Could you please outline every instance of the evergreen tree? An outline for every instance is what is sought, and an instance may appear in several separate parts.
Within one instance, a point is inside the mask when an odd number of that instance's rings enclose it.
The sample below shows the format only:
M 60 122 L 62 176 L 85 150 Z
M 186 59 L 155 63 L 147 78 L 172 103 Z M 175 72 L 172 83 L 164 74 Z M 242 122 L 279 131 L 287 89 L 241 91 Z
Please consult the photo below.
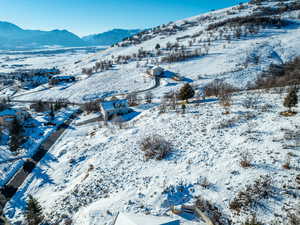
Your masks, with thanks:
M 160 44 L 156 44 L 155 49 L 158 50 L 160 49 Z
M 29 195 L 29 200 L 28 198 L 27 204 L 24 215 L 25 215 L 26 220 L 28 225 L 38 225 L 42 222 L 44 218 L 42 208 L 37 199 L 36 199 L 31 195 Z
M 18 136 L 22 131 L 22 127 L 20 123 L 17 118 L 14 118 L 11 125 L 10 130 L 10 135 L 14 135 Z
M 12 135 L 9 142 L 10 151 L 12 152 L 16 152 L 18 149 L 20 145 L 19 137 L 15 135 Z
M 186 100 L 187 101 L 188 99 L 193 97 L 195 93 L 195 92 L 190 84 L 186 83 L 180 90 L 179 96 L 182 100 Z
M 16 152 L 18 149 L 22 140 L 22 136 L 21 135 L 22 131 L 22 127 L 18 120 L 15 118 L 14 118 L 11 125 L 10 130 L 10 138 L 9 145 L 10 149 L 12 152 Z
M 288 94 L 285 98 L 283 104 L 285 107 L 289 108 L 289 113 L 291 110 L 291 108 L 296 106 L 298 102 L 297 92 L 296 88 L 294 88 L 290 90 Z
M 54 120 L 55 115 L 54 111 L 54 107 L 51 103 L 50 111 L 50 115 L 49 113 L 50 119 L 51 121 Z

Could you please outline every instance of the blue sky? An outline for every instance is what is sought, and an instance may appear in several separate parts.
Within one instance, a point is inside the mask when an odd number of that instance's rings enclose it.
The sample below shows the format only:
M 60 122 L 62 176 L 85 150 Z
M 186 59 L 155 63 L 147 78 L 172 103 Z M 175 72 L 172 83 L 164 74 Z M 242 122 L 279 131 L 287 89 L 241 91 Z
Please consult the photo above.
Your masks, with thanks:
M 189 17 L 214 9 L 218 9 L 234 5 L 243 2 L 247 0 L 155 0 L 1 0 L 0 17 L 0 21 L 6 21 L 11 22 L 25 29 L 38 29 L 43 30 L 62 29 L 66 29 L 80 36 L 106 31 L 115 28 L 148 28 L 172 21 Z

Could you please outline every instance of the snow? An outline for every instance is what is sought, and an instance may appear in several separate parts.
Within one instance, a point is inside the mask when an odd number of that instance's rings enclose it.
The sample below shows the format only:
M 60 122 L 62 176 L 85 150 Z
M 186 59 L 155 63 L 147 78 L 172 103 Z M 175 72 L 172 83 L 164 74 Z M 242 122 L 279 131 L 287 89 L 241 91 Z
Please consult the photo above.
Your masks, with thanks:
M 275 187 L 279 189 L 295 176 L 295 170 L 285 170 L 282 166 L 288 153 L 292 152 L 297 155 L 297 151 L 283 148 L 285 129 L 294 130 L 300 126 L 299 113 L 294 117 L 281 117 L 278 112 L 283 111 L 282 102 L 283 96 L 275 93 L 244 93 L 234 97 L 232 109 L 230 115 L 223 115 L 223 110 L 215 99 L 198 104 L 188 105 L 186 114 L 171 112 L 160 115 L 156 107 L 145 110 L 137 117 L 122 129 L 112 126 L 99 126 L 99 122 L 77 127 L 73 124 L 60 141 L 53 147 L 7 206 L 6 215 L 14 221 L 21 219 L 25 199 L 28 194 L 32 194 L 39 199 L 45 210 L 54 221 L 64 215 L 73 219 L 74 224 L 107 224 L 113 220 L 113 215 L 107 213 L 108 209 L 114 216 L 118 212 L 143 214 L 150 213 L 157 216 L 168 215 L 174 217 L 169 211 L 169 205 L 192 204 L 196 196 L 202 196 L 220 206 L 225 214 L 236 219 L 228 208 L 228 204 L 239 190 L 243 190 L 246 184 L 250 184 L 261 175 L 268 175 L 272 177 Z M 173 151 L 166 160 L 158 161 L 151 160 L 145 161 L 138 145 L 142 138 L 152 134 L 161 135 L 171 142 Z M 262 200 L 263 204 L 268 205 L 269 212 L 256 208 L 257 215 L 265 221 L 272 217 L 272 213 L 284 214 L 281 206 L 285 204 L 293 206 L 296 200 L 283 194 L 279 200 Z M 239 162 L 241 155 L 248 151 L 253 156 L 252 167 L 245 169 L 240 167 Z M 250 96 L 258 100 L 258 109 L 248 109 L 242 106 L 244 100 Z M 205 176 L 211 184 L 209 188 L 204 188 L 200 185 Z M 299 166 L 299 156 L 292 158 L 293 168 Z M 181 219 L 181 224 L 188 224 L 192 222 Z M 233 121 L 231 126 L 226 126 L 226 121 Z M 86 119 L 84 114 L 79 121 Z
M 157 57 L 148 58 L 137 61 L 130 61 L 126 64 L 114 64 L 110 70 L 96 73 L 88 77 L 82 74 L 82 69 L 92 67 L 98 60 L 110 60 L 120 55 L 131 55 L 140 49 L 153 50 L 157 43 L 164 47 L 168 42 L 174 43 L 177 38 L 205 30 L 209 24 L 232 17 L 250 15 L 257 10 L 256 6 L 245 4 L 245 8 L 232 15 L 227 15 L 231 8 L 216 11 L 186 19 L 187 22 L 201 19 L 201 23 L 172 35 L 158 35 L 137 45 L 109 48 L 96 53 L 84 53 L 47 56 L 10 55 L 12 63 L 4 55 L 1 60 L 11 66 L 17 62 L 29 64 L 28 68 L 41 68 L 57 66 L 64 74 L 76 77 L 76 82 L 52 87 L 45 85 L 29 91 L 16 89 L 2 89 L 2 93 L 20 100 L 57 99 L 62 98 L 78 103 L 136 92 L 140 97 L 150 90 L 155 97 L 152 104 L 143 103 L 134 108 L 135 112 L 125 116 L 122 124 L 94 122 L 79 126 L 80 123 L 99 116 L 99 114 L 82 115 L 73 122 L 70 127 L 48 152 L 5 208 L 5 215 L 15 224 L 24 220 L 23 213 L 27 196 L 31 194 L 41 202 L 47 217 L 51 222 L 61 224 L 69 218 L 74 225 L 100 225 L 110 224 L 118 213 L 122 215 L 147 215 L 167 217 L 171 220 L 179 220 L 182 225 L 199 224 L 199 221 L 175 215 L 170 212 L 170 206 L 191 205 L 199 195 L 212 202 L 235 224 L 245 220 L 252 212 L 247 212 L 237 215 L 229 208 L 229 204 L 238 193 L 261 176 L 271 176 L 276 198 L 260 199 L 261 207 L 256 206 L 252 209 L 260 220 L 268 224 L 276 217 L 280 223 L 286 220 L 287 214 L 286 208 L 293 208 L 298 200 L 291 195 L 299 196 L 299 190 L 295 180 L 299 166 L 299 141 L 287 138 L 289 132 L 298 132 L 300 125 L 299 105 L 295 110 L 299 113 L 292 117 L 282 117 L 279 113 L 285 110 L 282 105 L 285 94 L 274 90 L 264 91 L 238 92 L 233 97 L 233 104 L 230 109 L 230 114 L 226 114 L 216 98 L 192 101 L 187 105 L 186 114 L 181 113 L 181 107 L 160 114 L 159 105 L 160 99 L 166 92 L 178 90 L 184 83 L 189 82 L 199 90 L 215 79 L 221 79 L 235 86 L 242 88 L 255 81 L 258 76 L 272 64 L 281 64 L 289 61 L 299 55 L 300 47 L 299 19 L 292 19 L 299 11 L 281 15 L 295 23 L 279 29 L 269 28 L 262 29 L 259 33 L 231 40 L 212 40 L 209 54 L 180 62 L 158 65 L 166 71 L 184 78 L 183 81 L 174 81 L 171 76 L 161 78 L 158 86 L 153 79 L 144 76 L 149 66 L 156 64 Z M 171 143 L 172 152 L 162 161 L 146 160 L 140 148 L 140 141 L 150 135 L 160 135 Z M 251 167 L 243 169 L 240 165 L 241 157 L 247 153 L 251 156 Z M 204 32 L 201 43 L 197 42 L 188 49 L 193 50 L 204 44 L 209 35 Z M 251 98 L 256 101 L 256 107 L 245 108 L 245 101 Z M 281 166 L 291 157 L 291 169 L 287 170 Z M 265 2 L 265 6 L 273 6 L 276 2 Z M 213 16 L 214 20 L 210 21 L 203 19 L 207 16 Z M 171 24 L 183 25 L 184 19 Z M 206 188 L 202 184 L 207 179 L 209 184 Z M 189 39 L 178 42 L 187 45 Z M 13 69 L 3 67 L 6 72 Z
M 122 214 L 119 214 L 116 221 L 116 225 L 137 225 L 141 224 L 146 225 L 175 225 L 179 224 L 179 221 L 169 220 L 171 219 L 166 218 L 149 216 L 145 216 L 129 214 L 125 214 L 121 213 Z

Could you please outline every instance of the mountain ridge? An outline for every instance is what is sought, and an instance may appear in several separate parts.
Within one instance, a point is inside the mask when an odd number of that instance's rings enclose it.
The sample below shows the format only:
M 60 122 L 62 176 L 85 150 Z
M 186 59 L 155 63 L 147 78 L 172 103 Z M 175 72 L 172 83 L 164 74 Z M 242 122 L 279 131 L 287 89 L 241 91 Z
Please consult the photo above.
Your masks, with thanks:
M 104 32 L 96 34 L 89 35 L 82 37 L 83 40 L 92 45 L 110 45 L 118 43 L 118 42 L 123 40 L 125 38 L 129 37 L 138 33 L 142 31 L 141 29 L 126 29 L 117 28 Z
M 75 47 L 86 46 L 86 43 L 75 34 L 67 30 L 59 30 L 57 29 L 49 31 L 33 30 L 22 29 L 22 28 L 12 23 L 5 21 L 0 21 L 0 49 L 10 50 L 21 49 L 32 49 L 41 48 L 45 46 L 54 46 L 71 47 Z

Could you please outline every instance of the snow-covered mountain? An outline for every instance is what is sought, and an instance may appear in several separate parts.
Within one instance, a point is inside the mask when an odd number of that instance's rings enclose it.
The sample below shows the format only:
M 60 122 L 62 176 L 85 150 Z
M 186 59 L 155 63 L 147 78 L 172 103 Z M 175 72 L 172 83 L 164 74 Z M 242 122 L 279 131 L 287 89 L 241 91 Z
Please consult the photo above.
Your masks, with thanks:
M 91 45 L 112 45 L 123 40 L 123 39 L 134 35 L 140 32 L 142 30 L 136 29 L 129 29 L 131 30 L 123 29 L 114 29 L 109 31 L 97 34 L 85 36 L 86 37 L 82 37 L 82 39 Z
M 42 48 L 54 46 L 67 47 L 73 47 L 86 46 L 87 44 L 76 35 L 66 30 L 54 30 L 50 31 L 30 30 L 25 30 L 11 23 L 5 22 L 0 22 L 0 49 L 10 49 L 14 50 Z

